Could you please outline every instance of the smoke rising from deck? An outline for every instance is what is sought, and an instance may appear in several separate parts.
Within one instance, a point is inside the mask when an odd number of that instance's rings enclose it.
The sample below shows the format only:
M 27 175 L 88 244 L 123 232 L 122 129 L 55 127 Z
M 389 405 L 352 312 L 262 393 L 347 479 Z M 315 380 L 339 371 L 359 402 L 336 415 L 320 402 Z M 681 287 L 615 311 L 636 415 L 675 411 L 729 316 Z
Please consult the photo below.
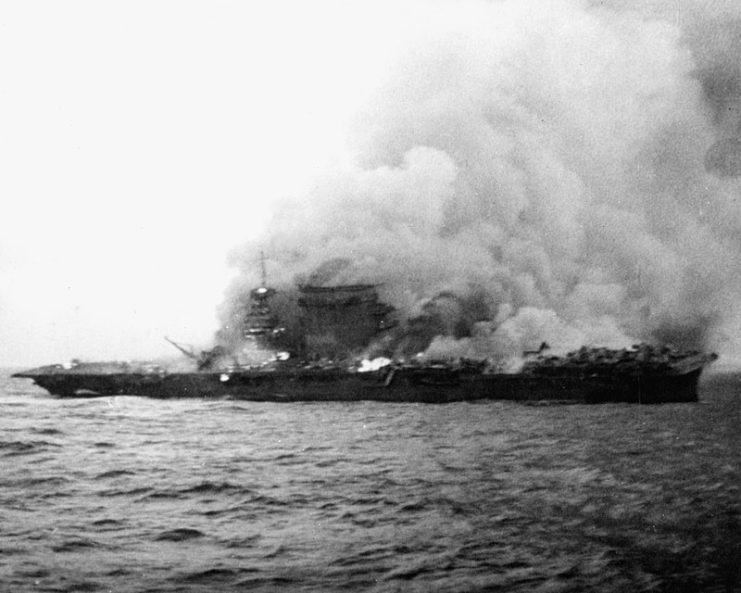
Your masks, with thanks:
M 272 221 L 264 236 L 234 251 L 233 260 L 242 273 L 230 290 L 223 308 L 224 326 L 233 326 L 247 291 L 259 282 L 258 252 L 263 248 L 270 254 L 270 284 L 287 289 L 310 278 L 325 284 L 378 283 L 382 299 L 396 307 L 403 324 L 384 346 L 411 351 L 420 348 L 464 355 L 508 355 L 547 342 L 558 352 L 586 345 L 620 347 L 641 340 L 670 342 L 678 346 L 717 349 L 732 356 L 740 354 L 741 320 L 735 306 L 741 293 L 741 187 L 734 174 L 724 174 L 705 156 L 715 143 L 737 135 L 741 101 L 741 14 L 710 13 L 695 2 L 680 24 L 659 9 L 649 10 L 630 2 L 476 2 L 424 4 L 430 22 L 399 58 L 393 73 L 359 116 L 353 134 L 355 165 L 330 172 L 305 195 L 291 197 L 275 205 Z M 730 154 L 719 158 L 729 172 L 736 166 Z

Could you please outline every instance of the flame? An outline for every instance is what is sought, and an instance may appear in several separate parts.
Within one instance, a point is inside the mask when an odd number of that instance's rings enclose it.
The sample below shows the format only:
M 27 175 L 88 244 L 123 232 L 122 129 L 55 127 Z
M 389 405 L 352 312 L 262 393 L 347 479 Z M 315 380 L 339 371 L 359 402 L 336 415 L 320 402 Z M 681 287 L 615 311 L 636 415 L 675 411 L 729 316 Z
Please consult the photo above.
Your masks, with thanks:
M 388 358 L 384 357 L 378 357 L 371 360 L 367 359 L 362 359 L 356 370 L 359 372 L 368 372 L 380 370 L 382 368 L 391 364 L 392 360 Z

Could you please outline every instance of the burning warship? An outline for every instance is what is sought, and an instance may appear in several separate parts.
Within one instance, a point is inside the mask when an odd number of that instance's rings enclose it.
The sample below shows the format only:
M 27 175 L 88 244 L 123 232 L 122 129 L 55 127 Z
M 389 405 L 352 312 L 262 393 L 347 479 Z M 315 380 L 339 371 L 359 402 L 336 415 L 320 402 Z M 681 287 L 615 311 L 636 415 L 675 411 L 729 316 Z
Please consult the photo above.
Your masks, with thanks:
M 705 366 L 718 357 L 714 354 L 641 344 L 622 350 L 584 347 L 565 356 L 550 356 L 546 342 L 538 350 L 523 353 L 523 363 L 516 372 L 506 372 L 490 360 L 445 360 L 376 358 L 372 360 L 353 358 L 346 353 L 362 352 L 370 343 L 397 327 L 393 308 L 380 300 L 376 284 L 331 285 L 299 284 L 297 292 L 298 323 L 293 332 L 284 327 L 270 305 L 277 292 L 266 285 L 263 265 L 263 283 L 251 291 L 236 343 L 220 345 L 200 353 L 168 340 L 190 359 L 191 369 L 174 371 L 155 364 L 115 362 L 105 363 L 74 361 L 65 365 L 51 365 L 13 374 L 17 378 L 30 379 L 50 393 L 62 397 L 83 397 L 134 395 L 161 398 L 202 397 L 278 402 L 373 400 L 387 402 L 417 402 L 440 403 L 488 399 L 531 401 L 618 402 L 651 403 L 698 401 L 698 380 Z

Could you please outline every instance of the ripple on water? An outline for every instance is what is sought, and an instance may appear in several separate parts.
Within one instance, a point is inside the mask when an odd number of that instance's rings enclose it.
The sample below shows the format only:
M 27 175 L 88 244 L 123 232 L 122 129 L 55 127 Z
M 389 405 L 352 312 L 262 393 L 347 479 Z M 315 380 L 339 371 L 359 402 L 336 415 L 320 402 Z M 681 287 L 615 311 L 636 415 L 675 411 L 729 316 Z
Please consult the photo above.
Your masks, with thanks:
M 67 538 L 59 543 L 52 546 L 52 550 L 57 553 L 75 552 L 84 549 L 89 549 L 103 547 L 101 543 L 91 538 L 77 537 Z
M 41 440 L 43 441 L 0 441 L 0 455 L 3 457 L 10 457 L 35 454 L 46 451 L 50 448 L 59 448 L 60 444 Z
M 116 478 L 124 476 L 134 476 L 135 472 L 127 470 L 110 470 L 97 475 L 93 478 L 96 480 L 100 480 Z
M 242 578 L 246 575 L 257 573 L 259 570 L 255 568 L 211 568 L 190 573 L 183 576 L 182 581 L 190 583 L 201 583 L 205 585 L 226 584 L 236 584 L 237 580 Z
M 1 554 L 16 571 L 0 574 L 0 591 L 130 591 L 171 592 L 253 590 L 448 592 L 489 591 L 731 591 L 741 589 L 741 502 L 739 498 L 741 390 L 726 386 L 722 399 L 705 396 L 701 405 L 655 407 L 607 406 L 532 407 L 500 402 L 443 406 L 362 404 L 276 405 L 192 401 L 164 402 L 134 398 L 69 402 L 47 398 L 5 409 L 0 458 L 6 458 L 0 480 Z
M 179 542 L 205 537 L 204 533 L 197 529 L 189 528 L 177 528 L 169 530 L 163 531 L 154 538 L 157 541 L 164 541 Z

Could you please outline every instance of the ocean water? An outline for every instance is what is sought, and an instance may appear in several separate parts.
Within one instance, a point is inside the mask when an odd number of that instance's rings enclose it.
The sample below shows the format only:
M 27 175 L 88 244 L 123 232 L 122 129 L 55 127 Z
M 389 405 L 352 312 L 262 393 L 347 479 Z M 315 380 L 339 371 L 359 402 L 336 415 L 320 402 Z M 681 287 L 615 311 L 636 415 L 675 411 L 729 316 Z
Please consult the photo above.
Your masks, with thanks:
M 280 404 L 196 400 L 162 401 L 133 397 L 61 400 L 6 374 L 0 383 L 0 592 L 378 591 L 416 592 L 741 591 L 741 376 L 712 376 L 702 382 L 701 403 L 661 405 L 529 405 L 507 402 L 462 403 L 445 405 L 357 403 Z

